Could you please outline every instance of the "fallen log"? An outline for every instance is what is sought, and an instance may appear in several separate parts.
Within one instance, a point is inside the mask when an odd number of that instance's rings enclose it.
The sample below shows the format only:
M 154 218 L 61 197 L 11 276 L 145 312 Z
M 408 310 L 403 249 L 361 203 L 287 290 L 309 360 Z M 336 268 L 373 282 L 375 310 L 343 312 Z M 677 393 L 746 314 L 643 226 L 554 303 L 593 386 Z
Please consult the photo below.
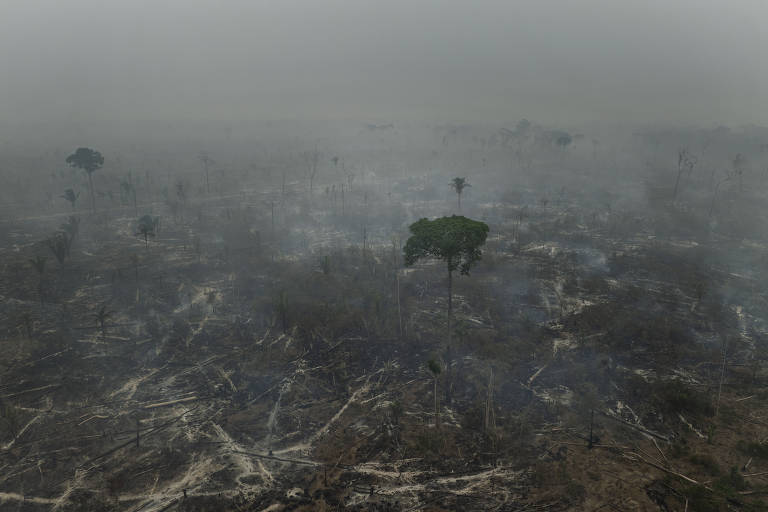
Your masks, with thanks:
M 667 442 L 669 442 L 669 438 L 667 437 L 649 430 L 644 427 L 632 423 L 607 413 L 603 411 L 597 411 L 606 417 L 626 425 L 639 431 L 645 434 Z
M 167 406 L 191 401 L 198 400 L 198 396 L 194 396 L 171 401 L 161 402 L 144 406 L 143 409 L 149 409 Z

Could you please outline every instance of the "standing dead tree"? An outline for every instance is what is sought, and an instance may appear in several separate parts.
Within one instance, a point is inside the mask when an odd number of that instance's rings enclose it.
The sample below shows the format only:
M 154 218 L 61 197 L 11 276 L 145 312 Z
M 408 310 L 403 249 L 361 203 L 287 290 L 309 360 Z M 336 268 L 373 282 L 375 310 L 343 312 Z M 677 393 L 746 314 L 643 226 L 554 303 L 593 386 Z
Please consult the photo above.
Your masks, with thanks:
M 733 180 L 736 175 L 734 171 L 726 171 L 726 172 L 724 177 L 714 185 L 710 207 L 708 215 L 711 219 L 714 209 L 716 199 L 720 186 L 725 183 Z
M 206 151 L 199 152 L 198 158 L 202 163 L 204 168 L 206 188 L 206 193 L 210 193 L 209 175 L 209 171 L 210 167 L 214 162 Z
M 435 359 L 430 359 L 427 364 L 428 369 L 432 375 L 434 384 L 434 396 L 435 418 L 435 426 L 436 430 L 440 430 L 439 411 L 438 388 L 437 384 L 439 376 L 442 370 L 441 366 Z
M 678 151 L 678 164 L 675 184 L 672 199 L 675 200 L 679 191 L 680 179 L 685 172 L 689 176 L 691 175 L 697 162 L 697 157 L 689 152 L 687 148 L 683 148 Z
M 106 332 L 106 322 L 114 313 L 108 309 L 108 303 L 103 303 L 97 311 L 97 312 L 93 314 L 94 319 L 96 320 L 99 326 L 99 327 L 103 337 Z
M 306 166 L 305 174 L 309 183 L 310 195 L 313 191 L 314 181 L 317 174 L 320 154 L 316 146 L 313 151 L 305 151 L 301 154 Z

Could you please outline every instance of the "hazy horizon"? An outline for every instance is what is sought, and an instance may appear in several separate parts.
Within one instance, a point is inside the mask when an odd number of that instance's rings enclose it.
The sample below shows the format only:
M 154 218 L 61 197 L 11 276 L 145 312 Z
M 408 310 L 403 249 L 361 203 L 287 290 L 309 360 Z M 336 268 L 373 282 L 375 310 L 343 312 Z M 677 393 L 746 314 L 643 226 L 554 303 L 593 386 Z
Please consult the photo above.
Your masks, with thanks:
M 576 2 L 404 2 L 298 1 L 274 2 L 233 0 L 214 4 L 197 0 L 111 2 L 34 0 L 4 2 L 0 7 L 0 62 L 6 79 L 0 85 L 0 123 L 7 126 L 47 123 L 59 126 L 86 126 L 90 123 L 258 121 L 271 120 L 366 120 L 505 122 L 525 117 L 544 123 L 662 123 L 683 125 L 768 124 L 768 63 L 758 55 L 768 42 L 768 31 L 761 25 L 768 14 L 768 3 L 744 0 L 727 4 L 712 1 Z

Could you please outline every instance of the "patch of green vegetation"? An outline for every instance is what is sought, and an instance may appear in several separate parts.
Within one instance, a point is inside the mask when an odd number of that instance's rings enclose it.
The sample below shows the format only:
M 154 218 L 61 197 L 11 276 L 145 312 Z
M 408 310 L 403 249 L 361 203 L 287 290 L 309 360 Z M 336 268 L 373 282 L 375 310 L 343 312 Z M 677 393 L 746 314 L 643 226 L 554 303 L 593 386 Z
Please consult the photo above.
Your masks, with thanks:
M 731 467 L 730 471 L 716 479 L 709 488 L 699 485 L 686 486 L 680 493 L 681 505 L 687 502 L 688 510 L 707 512 L 718 512 L 724 510 L 738 510 L 750 512 L 759 512 L 768 510 L 768 506 L 758 494 L 755 499 L 751 496 L 739 494 L 751 488 L 736 467 Z
M 681 382 L 676 380 L 669 381 L 660 381 L 655 383 L 652 387 L 651 393 L 653 404 L 666 414 L 675 415 L 678 413 L 684 413 L 690 416 L 699 417 L 712 417 L 714 414 L 714 408 L 708 395 L 693 389 Z
M 670 456 L 674 458 L 680 458 L 685 456 L 690 453 L 690 449 L 685 438 L 681 438 L 678 442 L 673 443 L 670 448 Z
M 689 461 L 696 465 L 700 466 L 710 475 L 714 476 L 718 476 L 722 474 L 721 468 L 717 462 L 712 456 L 705 454 L 701 454 L 697 453 L 690 456 Z
M 752 442 L 748 442 L 740 439 L 737 443 L 736 448 L 742 453 L 748 456 L 765 460 L 768 459 L 768 443 Z

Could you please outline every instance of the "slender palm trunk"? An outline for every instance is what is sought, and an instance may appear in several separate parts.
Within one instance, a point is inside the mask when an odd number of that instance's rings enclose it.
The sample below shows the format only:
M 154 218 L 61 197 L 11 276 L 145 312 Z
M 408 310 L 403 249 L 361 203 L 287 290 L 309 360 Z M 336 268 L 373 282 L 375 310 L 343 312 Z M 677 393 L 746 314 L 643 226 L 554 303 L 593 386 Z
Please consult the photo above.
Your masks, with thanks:
M 447 323 L 448 327 L 448 337 L 446 360 L 447 371 L 446 386 L 447 402 L 449 406 L 452 404 L 452 388 L 453 384 L 452 365 L 452 286 L 452 271 L 449 266 L 448 279 L 448 319 Z
M 458 209 L 461 210 L 461 193 L 457 193 L 458 203 Z
M 718 191 L 721 185 L 724 181 L 719 181 L 715 186 L 713 192 L 712 198 L 708 215 L 711 218 L 712 215 L 714 210 L 715 204 L 716 199 Z
M 95 197 L 94 188 L 92 180 L 92 173 L 88 171 L 89 185 L 91 200 L 91 204 L 92 212 L 95 213 Z
M 675 200 L 678 192 L 679 184 L 682 172 L 682 168 L 679 168 L 678 171 L 674 188 L 673 195 L 673 200 Z

